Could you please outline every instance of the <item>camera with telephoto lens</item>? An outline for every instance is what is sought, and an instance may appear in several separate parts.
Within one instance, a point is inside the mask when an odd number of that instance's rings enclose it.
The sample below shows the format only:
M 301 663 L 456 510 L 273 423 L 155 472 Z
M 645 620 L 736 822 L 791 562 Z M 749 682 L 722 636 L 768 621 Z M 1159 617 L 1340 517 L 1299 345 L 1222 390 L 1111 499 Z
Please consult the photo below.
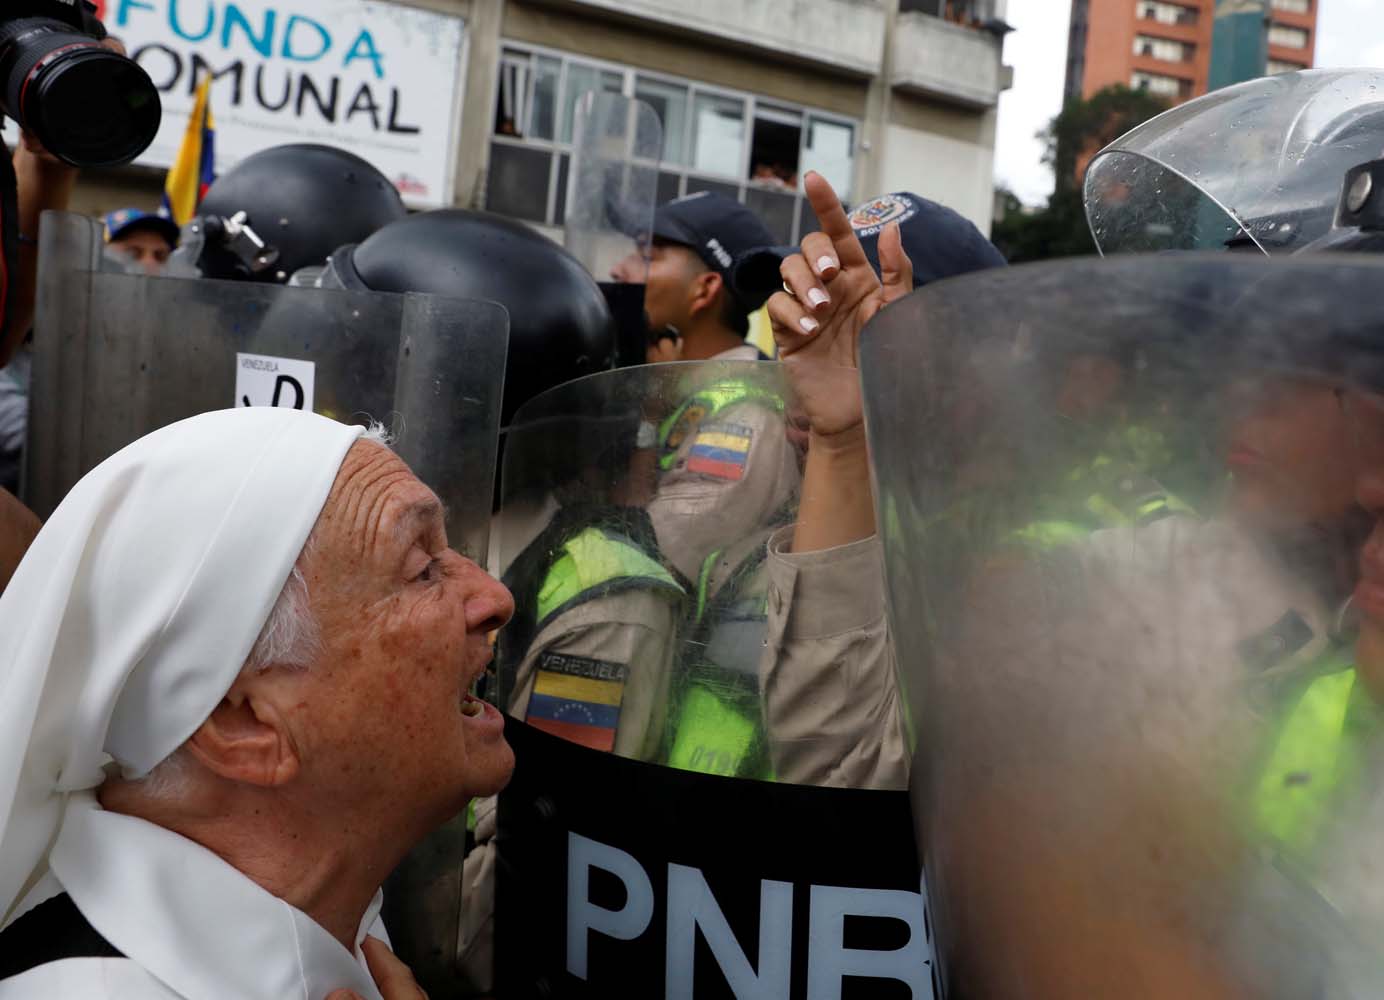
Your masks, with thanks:
M 93 3 L 83 0 L 0 0 L 6 10 L 0 13 L 0 110 L 34 135 L 50 153 L 72 166 L 112 166 L 130 162 L 152 143 L 161 121 L 161 103 L 157 89 L 143 69 L 130 59 L 101 44 L 106 35 Z

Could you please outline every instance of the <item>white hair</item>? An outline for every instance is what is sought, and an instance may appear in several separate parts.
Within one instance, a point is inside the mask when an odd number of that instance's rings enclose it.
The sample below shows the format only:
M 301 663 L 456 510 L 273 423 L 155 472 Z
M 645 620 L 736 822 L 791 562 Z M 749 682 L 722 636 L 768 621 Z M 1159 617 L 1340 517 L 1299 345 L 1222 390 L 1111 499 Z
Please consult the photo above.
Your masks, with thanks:
M 317 546 L 319 522 L 312 530 L 252 647 L 240 672 L 240 677 L 246 677 L 273 669 L 306 670 L 321 652 L 321 633 L 319 624 L 310 604 L 310 595 L 304 568 Z M 179 797 L 187 787 L 190 761 L 183 747 L 179 747 L 139 781 L 146 794 L 154 798 L 167 799 Z M 371 442 L 391 449 L 392 437 L 383 424 L 372 421 L 358 440 Z

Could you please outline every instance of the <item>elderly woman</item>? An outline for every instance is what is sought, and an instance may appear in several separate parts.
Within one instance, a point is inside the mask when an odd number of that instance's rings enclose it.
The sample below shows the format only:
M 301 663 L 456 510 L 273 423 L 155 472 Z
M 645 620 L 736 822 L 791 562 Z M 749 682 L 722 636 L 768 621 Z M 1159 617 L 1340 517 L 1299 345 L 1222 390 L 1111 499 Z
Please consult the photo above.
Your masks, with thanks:
M 514 767 L 499 713 L 466 693 L 491 656 L 486 636 L 510 617 L 513 602 L 504 587 L 448 547 L 440 503 L 390 450 L 367 433 L 308 413 L 266 408 L 207 413 L 152 433 L 110 458 L 75 487 L 35 540 L 0 604 L 0 997 L 323 998 L 339 990 L 366 997 L 419 995 L 378 941 L 362 947 L 379 911 L 381 882 L 411 846 L 477 796 L 496 793 Z

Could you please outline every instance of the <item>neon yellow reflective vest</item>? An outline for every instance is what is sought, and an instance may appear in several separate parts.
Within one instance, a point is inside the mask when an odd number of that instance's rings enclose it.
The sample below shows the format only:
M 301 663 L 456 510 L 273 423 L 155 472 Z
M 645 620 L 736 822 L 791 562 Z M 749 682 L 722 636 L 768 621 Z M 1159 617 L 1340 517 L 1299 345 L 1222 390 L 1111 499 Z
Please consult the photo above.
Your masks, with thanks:
M 1286 853 L 1300 857 L 1310 853 L 1330 816 L 1339 793 L 1357 778 L 1362 749 L 1361 729 L 1352 722 L 1353 709 L 1365 696 L 1358 688 L 1354 666 L 1340 667 L 1315 679 L 1284 717 L 1254 794 L 1255 823 L 1260 832 Z
M 549 569 L 539 590 L 537 619 L 539 627 L 561 611 L 626 586 L 646 586 L 674 590 L 681 596 L 684 590 L 671 573 L 632 542 L 615 533 L 596 528 L 587 528 L 569 539 Z

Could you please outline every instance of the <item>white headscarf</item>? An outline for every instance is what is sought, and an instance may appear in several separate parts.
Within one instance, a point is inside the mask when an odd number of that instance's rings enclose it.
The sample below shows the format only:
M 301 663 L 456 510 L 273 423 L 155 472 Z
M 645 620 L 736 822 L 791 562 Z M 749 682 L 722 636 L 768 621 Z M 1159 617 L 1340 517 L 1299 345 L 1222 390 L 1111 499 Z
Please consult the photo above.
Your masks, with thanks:
M 181 745 L 209 715 L 236 679 L 321 511 L 342 461 L 361 430 L 310 413 L 276 408 L 243 408 L 203 414 L 150 433 L 102 463 L 77 484 L 46 523 L 0 599 L 0 925 L 47 865 L 47 854 L 61 823 L 69 793 L 98 787 L 109 758 L 129 777 L 143 776 Z

